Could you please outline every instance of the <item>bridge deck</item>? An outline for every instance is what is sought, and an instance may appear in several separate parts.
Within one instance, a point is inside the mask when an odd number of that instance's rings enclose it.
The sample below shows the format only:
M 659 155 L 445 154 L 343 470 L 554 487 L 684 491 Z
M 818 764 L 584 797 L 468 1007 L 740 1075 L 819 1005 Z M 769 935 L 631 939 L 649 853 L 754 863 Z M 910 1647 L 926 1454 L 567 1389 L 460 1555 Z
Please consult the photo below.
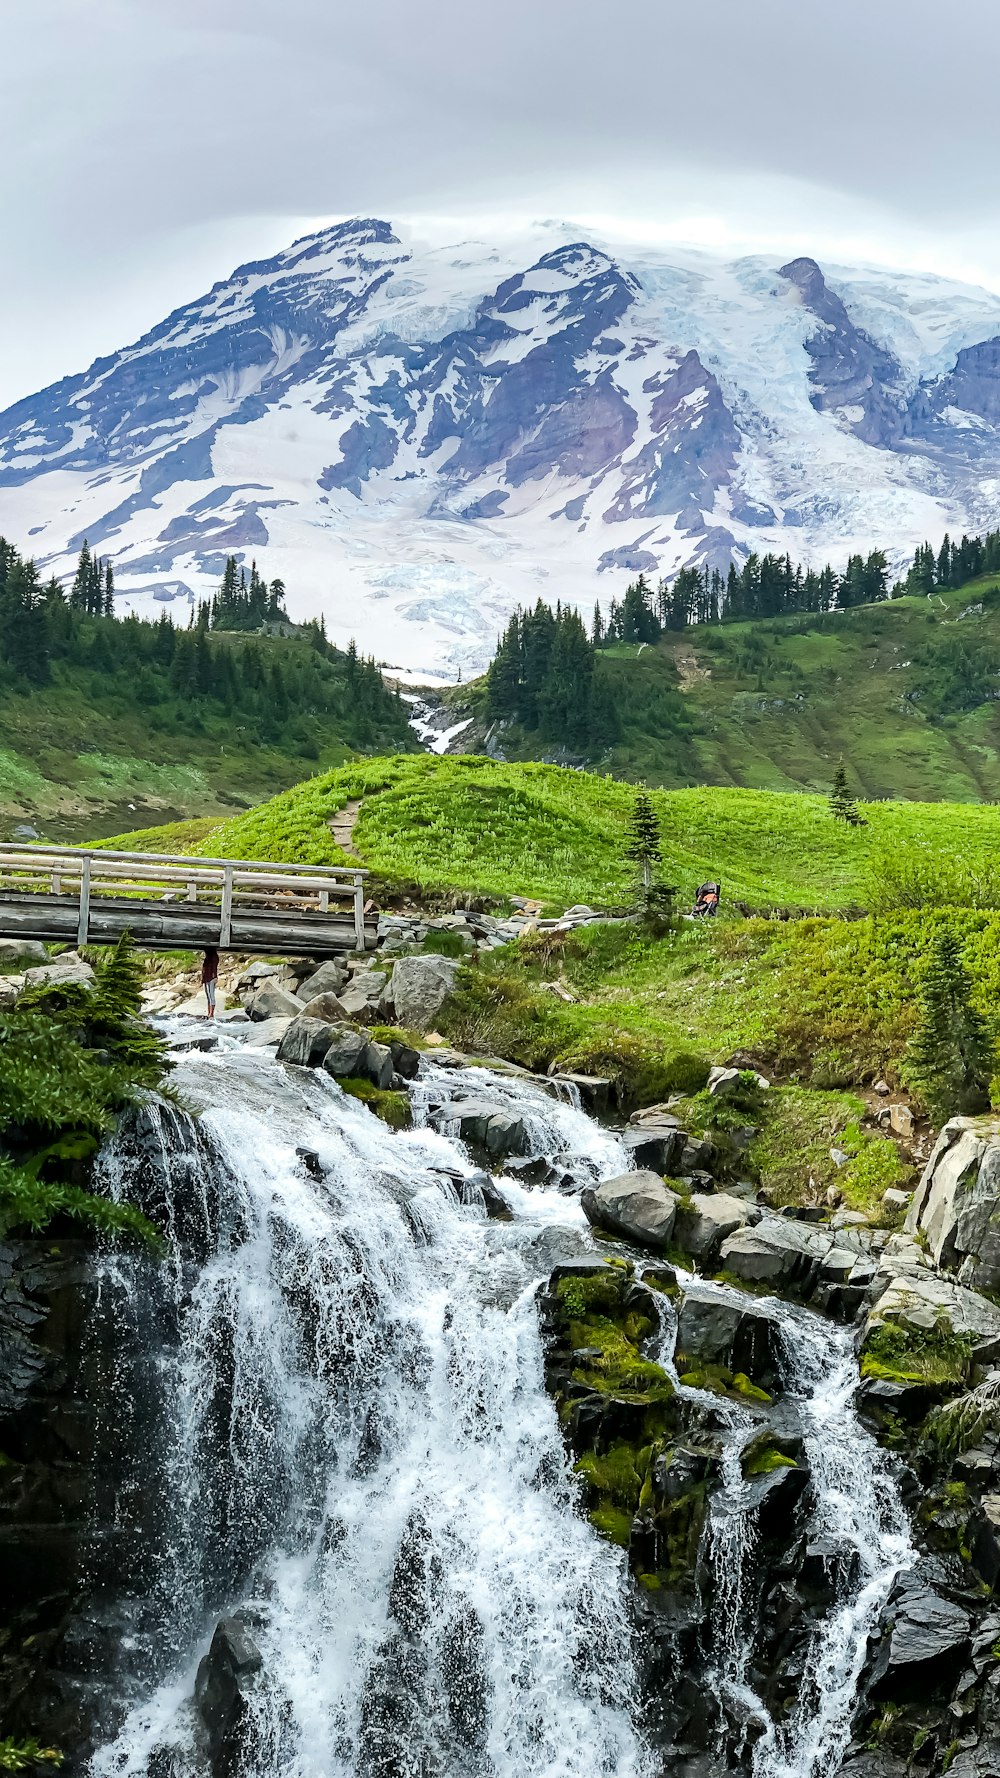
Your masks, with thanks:
M 210 947 L 250 954 L 294 953 L 323 956 L 352 949 L 374 949 L 378 917 L 364 912 L 364 871 L 333 867 L 222 860 L 63 847 L 0 845 L 0 937 L 72 943 L 112 943 L 127 930 L 138 944 L 158 949 L 202 949 Z

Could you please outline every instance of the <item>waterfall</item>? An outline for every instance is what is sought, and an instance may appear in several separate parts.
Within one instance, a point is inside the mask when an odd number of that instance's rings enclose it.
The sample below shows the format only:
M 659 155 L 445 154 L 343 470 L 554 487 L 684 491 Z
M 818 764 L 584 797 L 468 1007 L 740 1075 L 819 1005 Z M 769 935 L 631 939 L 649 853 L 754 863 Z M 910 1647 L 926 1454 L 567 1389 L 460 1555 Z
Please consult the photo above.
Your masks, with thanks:
M 190 1770 L 196 1757 L 192 1686 L 219 1614 L 240 1612 L 264 1658 L 254 1705 L 254 1771 L 261 1778 L 343 1778 L 355 1773 L 576 1778 L 583 1772 L 633 1778 L 648 1768 L 630 1710 L 636 1693 L 625 1564 L 574 1509 L 576 1491 L 544 1380 L 533 1288 L 558 1260 L 590 1250 L 590 1236 L 576 1201 L 555 1191 L 511 1189 L 513 1220 L 492 1222 L 451 1180 L 474 1170 L 460 1146 L 426 1128 L 394 1134 L 320 1073 L 291 1072 L 224 1039 L 220 1052 L 184 1057 L 174 1078 L 183 1097 L 202 1111 L 202 1135 L 218 1178 L 198 1180 L 198 1160 L 165 1144 L 166 1194 L 184 1192 L 205 1224 L 199 1259 L 172 1250 L 164 1267 L 111 1259 L 104 1287 L 141 1338 L 153 1340 L 147 1375 L 159 1398 L 160 1513 L 149 1563 L 161 1669 L 133 1688 L 119 1732 L 91 1759 L 92 1778 Z M 620 1169 L 619 1146 L 572 1106 L 490 1079 L 531 1113 L 533 1141 L 588 1168 Z M 104 1167 L 112 1189 L 127 1190 L 129 1162 L 111 1150 Z M 191 1218 L 174 1202 L 170 1220 Z
M 121 1670 L 116 1724 L 89 1763 L 90 1778 L 198 1778 L 205 1770 L 202 1730 L 191 1697 L 219 1617 L 237 1616 L 263 1658 L 249 1726 L 254 1778 L 646 1778 L 661 1770 L 643 1735 L 632 1595 L 625 1558 L 585 1521 L 544 1376 L 534 1290 L 558 1262 L 600 1254 L 573 1191 L 502 1182 L 511 1218 L 490 1221 L 462 1144 L 429 1126 L 432 1107 L 484 1095 L 524 1120 L 532 1152 L 550 1157 L 576 1186 L 628 1170 L 621 1144 L 582 1111 L 574 1093 L 556 1098 L 536 1082 L 479 1068 L 447 1069 L 425 1060 L 412 1092 L 415 1128 L 393 1133 L 320 1071 L 288 1070 L 221 1031 L 217 1051 L 183 1055 L 174 1077 L 182 1099 L 199 1112 L 198 1130 L 167 1107 L 151 1110 L 169 1249 L 158 1263 L 114 1252 L 104 1263 L 101 1310 L 116 1323 L 123 1352 L 120 1497 L 147 1499 L 146 1527 L 134 1546 L 133 1633 Z M 751 1778 L 834 1778 L 846 1749 L 868 1637 L 910 1548 L 891 1466 L 853 1412 L 857 1373 L 850 1335 L 807 1311 L 770 1302 L 780 1326 L 785 1397 L 797 1414 L 811 1476 L 809 1534 L 836 1567 L 835 1601 L 810 1629 L 796 1706 L 775 1722 L 753 1688 L 758 1583 L 753 1492 L 742 1479 L 741 1452 L 760 1424 L 749 1410 L 678 1383 L 723 1434 L 719 1481 L 710 1505 L 702 1556 L 712 1587 L 705 1672 L 695 1676 L 747 1723 L 747 1738 L 723 1768 Z M 111 1193 L 127 1195 L 150 1160 L 113 1144 L 101 1163 Z M 674 1376 L 671 1314 L 666 1304 L 660 1358 Z

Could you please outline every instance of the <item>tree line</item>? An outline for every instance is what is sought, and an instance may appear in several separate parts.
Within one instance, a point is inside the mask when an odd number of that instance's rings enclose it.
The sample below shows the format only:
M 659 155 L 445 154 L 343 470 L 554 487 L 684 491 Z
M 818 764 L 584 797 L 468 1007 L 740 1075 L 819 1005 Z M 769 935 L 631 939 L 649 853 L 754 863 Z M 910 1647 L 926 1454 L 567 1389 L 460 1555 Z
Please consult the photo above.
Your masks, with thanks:
M 202 602 L 188 628 L 178 627 L 167 610 L 156 620 L 116 616 L 109 606 L 114 594 L 113 573 L 84 543 L 68 594 L 54 577 L 43 584 L 35 564 L 0 537 L 0 682 L 10 691 L 30 691 L 64 679 L 79 682 L 95 701 L 110 695 L 148 713 L 152 727 L 198 730 L 205 714 L 225 715 L 250 734 L 267 741 L 282 742 L 290 722 L 307 757 L 316 718 L 334 720 L 346 745 L 365 746 L 382 740 L 405 745 L 410 737 L 405 705 L 385 683 L 373 660 L 361 658 L 353 641 L 345 652 L 328 643 L 322 622 L 309 624 L 291 641 L 211 635 L 213 602 Z M 281 592 L 273 601 L 283 613 Z
M 618 735 L 618 721 L 608 688 L 595 671 L 595 651 L 577 611 L 558 603 L 554 611 L 540 599 L 533 610 L 515 612 L 500 640 L 486 679 L 486 709 L 491 718 L 515 722 L 545 738 L 556 739 L 571 750 L 593 751 L 611 745 Z

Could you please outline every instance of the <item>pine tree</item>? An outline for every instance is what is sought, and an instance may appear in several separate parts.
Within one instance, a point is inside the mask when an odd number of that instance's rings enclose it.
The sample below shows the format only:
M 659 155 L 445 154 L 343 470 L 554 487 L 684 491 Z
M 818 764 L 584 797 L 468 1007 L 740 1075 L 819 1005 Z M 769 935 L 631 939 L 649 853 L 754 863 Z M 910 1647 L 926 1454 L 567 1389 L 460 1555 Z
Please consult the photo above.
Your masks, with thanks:
M 76 610 L 86 610 L 91 574 L 91 554 L 88 542 L 84 539 L 69 597 L 69 603 Z
M 627 824 L 625 857 L 637 865 L 643 891 L 648 892 L 652 883 L 654 867 L 661 863 L 661 846 L 658 820 L 650 798 L 645 792 L 639 792 L 636 796 Z
M 867 823 L 858 811 L 856 800 L 850 790 L 843 760 L 837 766 L 828 801 L 831 813 L 835 818 L 853 826 L 863 826 Z
M 936 937 L 920 993 L 918 1025 L 907 1054 L 907 1076 L 918 1090 L 934 1120 L 942 1122 L 955 1113 L 980 1111 L 988 1108 L 988 1085 L 995 1062 L 993 1043 L 984 1019 L 971 1003 L 971 981 L 963 965 L 954 928 L 948 924 Z
M 105 617 L 114 618 L 115 614 L 114 595 L 114 578 L 112 565 L 109 559 L 105 566 L 104 585 L 104 594 L 103 613 Z

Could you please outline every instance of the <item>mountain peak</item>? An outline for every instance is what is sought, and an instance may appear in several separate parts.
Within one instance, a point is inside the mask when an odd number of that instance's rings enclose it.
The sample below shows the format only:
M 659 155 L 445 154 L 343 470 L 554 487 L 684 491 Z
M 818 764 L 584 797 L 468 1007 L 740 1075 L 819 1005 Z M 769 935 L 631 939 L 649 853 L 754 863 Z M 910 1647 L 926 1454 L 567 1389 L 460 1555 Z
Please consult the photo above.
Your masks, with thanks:
M 479 664 L 514 606 L 545 597 L 590 606 L 638 561 L 653 575 L 769 548 L 822 563 L 867 544 L 904 557 L 925 534 L 983 527 L 984 463 L 1000 442 L 1000 299 L 932 279 L 826 270 L 806 255 L 782 265 L 777 289 L 773 261 L 714 262 L 705 254 L 625 252 L 565 224 L 529 228 L 523 237 L 426 242 L 380 218 L 354 217 L 324 225 L 269 258 L 249 262 L 114 355 L 0 415 L 0 530 L 33 549 L 43 568 L 67 576 L 80 537 L 112 560 L 121 601 L 147 613 L 178 596 L 208 594 L 233 552 L 286 582 L 294 616 L 325 613 L 328 630 L 400 665 Z

